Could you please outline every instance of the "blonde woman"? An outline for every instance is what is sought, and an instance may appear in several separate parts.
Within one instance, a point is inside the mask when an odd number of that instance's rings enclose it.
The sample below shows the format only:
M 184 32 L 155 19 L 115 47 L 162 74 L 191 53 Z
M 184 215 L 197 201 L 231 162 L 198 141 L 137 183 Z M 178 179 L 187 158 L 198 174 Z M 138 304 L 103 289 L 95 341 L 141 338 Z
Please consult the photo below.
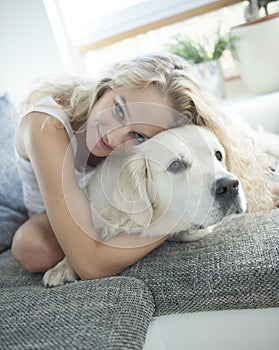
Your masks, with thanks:
M 117 241 L 103 243 L 98 241 L 90 213 L 90 207 L 84 191 L 84 179 L 94 173 L 94 167 L 114 150 L 118 147 L 140 143 L 165 129 L 180 126 L 190 121 L 198 125 L 205 125 L 214 131 L 227 151 L 227 167 L 240 178 L 247 196 L 249 210 L 255 210 L 273 207 L 271 190 L 263 175 L 264 169 L 260 169 L 248 143 L 239 139 L 239 133 L 232 130 L 226 131 L 224 117 L 200 86 L 196 79 L 191 66 L 181 58 L 170 54 L 156 54 L 140 57 L 114 65 L 110 71 L 96 85 L 76 79 L 70 79 L 59 82 L 44 83 L 31 93 L 25 105 L 29 108 L 19 122 L 15 139 L 18 167 L 22 179 L 25 205 L 29 211 L 30 219 L 17 230 L 12 245 L 13 257 L 29 272 L 44 272 L 52 267 L 66 255 L 78 276 L 83 279 L 91 279 L 114 275 L 122 271 L 156 248 L 166 240 L 168 235 L 156 241 L 140 242 L 134 236 L 122 237 Z

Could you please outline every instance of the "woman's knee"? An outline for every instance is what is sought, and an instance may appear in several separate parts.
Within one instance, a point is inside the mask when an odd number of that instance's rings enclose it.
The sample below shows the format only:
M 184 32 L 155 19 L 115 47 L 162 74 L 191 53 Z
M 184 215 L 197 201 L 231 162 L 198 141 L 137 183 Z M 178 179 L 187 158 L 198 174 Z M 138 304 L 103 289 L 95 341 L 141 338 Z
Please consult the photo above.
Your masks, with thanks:
M 28 227 L 28 225 L 22 225 L 17 231 L 14 237 L 12 245 L 12 253 L 14 257 L 22 266 L 26 271 L 31 272 L 44 272 L 55 265 L 59 261 L 63 258 L 63 254 L 57 243 L 53 241 L 52 237 L 48 237 L 48 233 L 44 231 L 42 227 Z

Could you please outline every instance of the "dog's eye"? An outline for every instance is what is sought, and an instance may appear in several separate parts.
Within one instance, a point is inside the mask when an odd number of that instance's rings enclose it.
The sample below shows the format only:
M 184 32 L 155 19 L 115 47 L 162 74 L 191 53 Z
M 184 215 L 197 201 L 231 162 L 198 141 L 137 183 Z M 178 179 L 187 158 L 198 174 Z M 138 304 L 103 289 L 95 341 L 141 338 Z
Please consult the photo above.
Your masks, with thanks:
M 186 169 L 186 165 L 183 161 L 179 160 L 175 160 L 171 162 L 168 167 L 167 170 L 171 172 L 176 173 L 185 169 Z
M 215 154 L 216 157 L 218 161 L 222 161 L 223 157 L 221 152 L 220 151 L 216 151 Z

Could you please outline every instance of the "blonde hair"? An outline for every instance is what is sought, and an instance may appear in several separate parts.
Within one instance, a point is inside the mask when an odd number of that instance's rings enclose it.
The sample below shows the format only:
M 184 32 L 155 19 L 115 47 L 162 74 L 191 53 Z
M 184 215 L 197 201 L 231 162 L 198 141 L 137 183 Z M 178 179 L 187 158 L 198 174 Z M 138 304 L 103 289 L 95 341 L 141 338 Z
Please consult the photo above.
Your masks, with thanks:
M 43 97 L 50 96 L 62 107 L 71 122 L 76 121 L 85 122 L 92 107 L 102 97 L 106 91 L 122 87 L 134 89 L 143 89 L 153 85 L 162 95 L 167 97 L 174 111 L 174 121 L 172 127 L 183 125 L 190 121 L 197 125 L 206 126 L 214 132 L 226 151 L 228 170 L 232 172 L 240 179 L 246 195 L 249 211 L 270 210 L 274 205 L 271 184 L 266 180 L 264 167 L 260 165 L 251 141 L 247 138 L 241 137 L 241 131 L 232 121 L 227 125 L 228 120 L 222 111 L 218 109 L 215 101 L 202 87 L 191 64 L 180 57 L 169 53 L 142 56 L 115 64 L 97 84 L 74 77 L 69 78 L 58 81 L 45 82 L 30 94 L 26 101 L 26 105 L 34 104 Z

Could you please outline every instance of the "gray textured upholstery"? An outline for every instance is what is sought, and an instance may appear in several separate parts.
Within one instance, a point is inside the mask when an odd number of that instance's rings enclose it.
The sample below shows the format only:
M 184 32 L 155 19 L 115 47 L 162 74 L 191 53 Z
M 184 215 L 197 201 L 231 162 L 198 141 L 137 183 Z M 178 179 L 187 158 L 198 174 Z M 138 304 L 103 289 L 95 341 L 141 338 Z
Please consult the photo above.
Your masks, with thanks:
M 12 119 L 13 109 L 9 101 L 7 96 L 2 96 L 0 99 L 0 121 L 1 125 L 0 130 L 0 138 L 1 142 L 0 153 L 0 218 L 1 225 L 0 240 L 0 252 L 6 250 L 10 246 L 14 231 L 16 230 L 18 226 L 26 220 L 27 214 L 23 205 L 21 184 L 20 181 L 15 164 L 13 142 L 14 132 L 16 124 L 15 120 Z
M 64 286 L 51 289 L 47 289 L 37 283 L 33 285 L 21 286 L 14 288 L 5 288 L 1 290 L 0 307 L 0 338 L 1 350 L 8 349 L 59 349 L 63 350 L 68 349 L 141 349 L 144 344 L 146 332 L 154 310 L 153 300 L 147 287 L 143 282 L 134 278 L 115 277 L 86 282 L 82 281 Z
M 166 242 L 160 247 L 117 277 L 91 281 L 81 281 L 48 290 L 41 285 L 42 274 L 33 274 L 25 272 L 13 259 L 9 250 L 0 253 L 0 350 L 12 349 L 16 350 L 29 349 L 98 349 L 142 349 L 150 319 L 155 315 L 201 311 L 247 308 L 279 307 L 279 208 L 270 214 L 259 213 L 239 216 L 232 220 L 221 224 L 213 234 L 200 241 L 189 243 Z M 0 251 L 8 248 L 12 237 L 17 227 L 26 217 L 22 202 L 21 187 L 14 169 L 14 163 L 6 151 L 0 154 L 1 165 L 6 165 L 0 169 Z
M 168 314 L 212 310 L 279 307 L 279 209 L 268 215 L 263 214 L 245 215 L 219 227 L 214 234 L 200 241 L 189 243 L 167 242 L 139 262 L 130 267 L 118 277 L 92 281 L 81 281 L 61 287 L 46 290 L 41 284 L 42 274 L 31 274 L 24 272 L 11 256 L 10 251 L 0 254 L 0 343 L 6 345 L 6 349 L 52 348 L 59 349 L 142 349 L 150 317 Z
M 224 222 L 212 235 L 208 236 L 202 240 L 190 243 L 166 243 L 163 247 L 152 253 L 142 261 L 136 264 L 122 274 L 126 276 L 134 276 L 146 282 L 151 291 L 154 298 L 156 316 L 166 314 L 201 311 L 233 309 L 274 307 L 279 306 L 279 209 L 275 209 L 271 214 L 256 213 L 237 217 L 229 223 Z
M 258 308 L 279 306 L 279 209 L 275 209 L 269 214 L 260 213 L 244 215 L 231 221 L 229 225 L 222 225 L 211 235 L 199 241 L 188 243 L 167 242 L 119 275 L 122 277 L 137 278 L 149 287 L 156 305 L 156 315 L 183 312 L 254 307 Z M 0 288 L 7 288 L 41 285 L 42 274 L 33 274 L 25 272 L 13 259 L 9 250 L 0 254 Z

